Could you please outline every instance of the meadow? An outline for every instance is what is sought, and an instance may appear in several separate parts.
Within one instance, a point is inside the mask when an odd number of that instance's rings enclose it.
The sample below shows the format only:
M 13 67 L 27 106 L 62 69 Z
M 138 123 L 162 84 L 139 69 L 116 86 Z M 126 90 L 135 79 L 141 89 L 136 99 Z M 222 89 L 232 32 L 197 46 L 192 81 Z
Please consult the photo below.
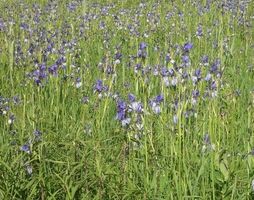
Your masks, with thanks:
M 206 200 L 231 200 L 254 199 L 254 16 L 254 2 L 250 0 L 157 0 L 124 0 L 120 1 L 112 0 L 99 1 L 85 0 L 1 0 L 0 5 L 0 195 L 0 200 L 38 200 L 86 200 L 95 199 L 110 200 L 114 199 L 175 200 L 199 199 Z

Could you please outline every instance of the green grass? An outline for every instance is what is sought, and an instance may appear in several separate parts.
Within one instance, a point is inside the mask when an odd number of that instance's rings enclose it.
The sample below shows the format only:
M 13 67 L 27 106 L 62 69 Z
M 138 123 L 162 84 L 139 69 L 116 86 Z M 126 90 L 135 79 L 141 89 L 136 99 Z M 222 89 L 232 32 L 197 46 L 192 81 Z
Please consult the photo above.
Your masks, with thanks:
M 253 199 L 254 195 L 251 183 L 254 178 L 254 157 L 250 153 L 254 147 L 254 37 L 253 20 L 254 4 L 250 2 L 244 13 L 237 8 L 235 14 L 217 7 L 224 1 L 215 1 L 211 3 L 210 10 L 202 15 L 198 14 L 198 4 L 205 6 L 205 1 L 165 2 L 146 1 L 146 8 L 141 9 L 140 1 L 98 1 L 96 7 L 93 1 L 79 3 L 75 12 L 69 12 L 67 6 L 68 0 L 56 2 L 56 11 L 45 10 L 50 1 L 25 1 L 21 4 L 10 0 L 0 4 L 0 8 L 5 11 L 0 17 L 6 24 L 5 31 L 0 31 L 0 96 L 9 100 L 0 100 L 0 199 L 156 199 L 160 200 L 177 199 L 233 199 Z M 197 68 L 201 68 L 203 80 L 215 58 L 220 60 L 221 79 L 213 75 L 218 87 L 216 97 L 202 99 L 210 84 L 202 80 L 196 85 L 192 84 L 191 78 L 185 83 L 180 83 L 180 73 L 177 72 L 178 83 L 177 87 L 166 87 L 161 75 L 153 76 L 154 68 L 165 66 L 172 69 L 175 65 L 166 62 L 165 57 L 168 52 L 179 68 L 182 57 L 181 48 L 187 42 L 194 44 L 189 54 L 191 65 L 185 69 L 191 76 Z M 33 60 L 37 59 L 39 63 L 43 63 L 43 51 L 53 41 L 55 49 L 60 49 L 64 40 L 68 43 L 75 40 L 76 46 L 64 52 L 66 59 L 66 69 L 59 69 L 57 76 L 50 75 L 42 81 L 42 86 L 37 86 L 28 74 L 37 69 Z M 138 101 L 142 102 L 144 111 L 140 116 L 135 113 L 128 114 L 132 120 L 129 127 L 122 127 L 120 122 L 116 120 L 117 104 L 112 95 L 117 93 L 121 99 L 127 101 L 129 93 L 133 93 Z M 162 93 L 165 100 L 160 104 L 161 112 L 158 116 L 152 112 L 149 100 Z M 136 55 L 141 42 L 147 42 L 147 58 L 130 59 L 130 55 Z M 94 90 L 94 85 L 99 78 L 108 88 L 101 99 Z M 52 66 L 59 57 L 59 53 L 51 52 L 46 62 L 47 67 Z M 40 23 L 36 25 L 33 21 L 36 12 L 33 6 L 34 2 L 41 8 Z M 201 92 L 196 105 L 192 105 L 191 98 L 193 89 L 197 89 Z M 122 55 L 121 64 L 113 63 L 117 45 Z M 144 75 L 141 70 L 135 73 L 136 63 L 152 70 Z M 208 54 L 210 65 L 206 67 L 200 64 L 200 57 Z M 195 34 L 199 23 L 203 27 L 203 36 L 199 39 Z M 28 23 L 33 32 L 20 29 L 21 22 Z M 140 131 L 134 123 L 141 115 L 143 127 Z M 23 144 L 30 144 L 30 154 L 21 150 Z M 184 114 L 191 109 L 195 109 L 195 114 L 187 119 Z M 75 80 L 79 77 L 83 83 L 80 88 L 75 88 Z M 203 143 L 205 134 L 209 134 L 211 145 Z M 27 53 L 31 44 L 37 45 L 32 55 Z M 23 55 L 17 61 L 17 50 L 20 44 Z M 39 141 L 34 134 L 35 129 L 41 131 L 42 135 Z M 102 6 L 111 5 L 107 15 L 103 13 Z M 138 32 L 138 36 L 129 32 L 128 25 L 133 25 L 133 33 Z M 109 75 L 105 71 L 110 66 L 115 73 Z M 16 117 L 11 126 L 8 121 L 12 114 Z M 17 105 L 12 99 L 16 95 L 21 99 Z M 84 96 L 89 97 L 89 102 L 85 104 L 81 101 Z M 172 108 L 175 100 L 179 100 L 178 109 Z M 107 26 L 103 29 L 98 28 L 102 20 Z M 175 114 L 179 121 L 174 125 L 173 118 Z M 172 12 L 172 17 L 167 21 L 168 12 Z M 32 168 L 32 174 L 28 173 L 27 166 Z M 16 23 L 7 25 L 11 18 Z M 126 10 L 127 14 L 121 14 L 121 10 Z M 83 23 L 83 33 L 79 32 Z M 180 10 L 184 17 L 178 16 Z M 42 37 L 44 30 L 48 35 Z M 175 45 L 179 45 L 179 53 Z

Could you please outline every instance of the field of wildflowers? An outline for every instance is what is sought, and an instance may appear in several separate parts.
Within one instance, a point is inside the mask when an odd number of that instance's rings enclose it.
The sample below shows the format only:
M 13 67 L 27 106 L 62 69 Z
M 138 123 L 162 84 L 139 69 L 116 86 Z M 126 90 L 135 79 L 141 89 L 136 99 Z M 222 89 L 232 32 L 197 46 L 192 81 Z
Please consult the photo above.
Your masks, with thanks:
M 114 0 L 97 1 L 87 0 L 2 0 L 0 4 L 0 190 L 0 200 L 49 199 L 53 200 L 128 199 L 166 200 L 199 199 L 206 200 L 229 199 L 233 200 L 254 199 L 254 22 L 254 0 L 248 0 L 124 0 L 120 1 Z

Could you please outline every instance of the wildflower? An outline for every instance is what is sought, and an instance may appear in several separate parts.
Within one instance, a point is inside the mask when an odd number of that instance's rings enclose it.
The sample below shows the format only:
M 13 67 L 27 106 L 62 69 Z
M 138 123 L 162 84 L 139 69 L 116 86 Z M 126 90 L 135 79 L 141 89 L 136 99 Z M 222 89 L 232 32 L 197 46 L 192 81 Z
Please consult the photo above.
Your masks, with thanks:
M 155 114 L 160 114 L 161 110 L 160 105 L 161 101 L 162 103 L 164 99 L 163 95 L 159 95 L 157 96 L 151 100 L 150 101 L 150 106 L 152 110 Z
M 134 102 L 136 98 L 133 94 L 130 93 L 128 96 L 128 98 L 130 102 Z
M 25 152 L 29 154 L 31 153 L 30 148 L 30 146 L 26 144 L 22 146 L 21 145 L 20 150 Z
M 121 121 L 122 125 L 122 126 L 126 126 L 130 123 L 131 119 L 129 118 L 127 118 L 127 105 L 124 101 L 120 100 L 117 103 L 117 114 L 116 119 L 120 121 Z
M 53 76 L 57 76 L 57 74 L 58 66 L 55 64 L 52 65 L 52 66 L 48 68 L 49 73 L 53 75 Z
M 19 104 L 21 100 L 20 100 L 19 96 L 14 96 L 13 99 L 14 104 L 17 105 Z
M 140 58 L 141 58 L 145 59 L 147 56 L 147 52 L 144 50 L 140 50 L 139 48 L 137 56 Z
M 168 68 L 163 67 L 161 70 L 161 75 L 164 77 L 169 75 L 169 73 L 167 69 Z
M 102 80 L 98 79 L 100 80 L 97 80 L 95 85 L 94 86 L 94 91 L 99 93 L 103 93 L 102 92 L 107 90 L 107 87 L 103 85 L 103 84 Z
M 60 66 L 61 65 L 66 62 L 66 58 L 63 56 L 62 56 L 56 60 L 56 65 Z
M 43 62 L 43 64 L 40 64 L 38 67 L 38 69 L 34 70 L 30 75 L 33 79 L 36 84 L 37 85 L 39 85 L 37 86 L 41 85 L 43 78 L 44 80 L 47 76 L 46 70 L 46 66 Z
M 187 79 L 189 76 L 188 72 L 184 71 L 182 74 L 182 78 L 185 79 Z
M 168 63 L 171 61 L 171 57 L 169 53 L 167 53 L 165 59 L 167 64 Z
M 209 81 L 211 80 L 212 76 L 209 72 L 204 79 L 204 80 L 208 82 Z
M 203 66 L 208 66 L 209 64 L 209 57 L 207 55 L 203 55 L 205 56 L 202 56 L 201 60 L 201 64 L 205 65 Z
M 121 63 L 122 55 L 120 52 L 118 52 L 115 54 L 115 58 L 114 56 L 115 60 L 114 63 L 116 64 L 120 64 Z
M 8 106 L 6 106 L 1 109 L 1 113 L 2 115 L 6 115 L 7 113 L 10 109 L 10 107 Z
M 83 85 L 82 84 L 81 78 L 77 78 L 75 83 L 75 87 L 78 88 L 79 88 Z
M 152 103 L 152 111 L 156 114 L 160 114 L 161 110 L 160 106 L 155 103 Z
M 189 52 L 193 47 L 193 44 L 188 42 L 189 43 L 185 43 L 183 47 L 183 51 L 185 52 Z
M 114 72 L 113 67 L 109 66 L 107 66 L 106 71 L 106 72 L 108 75 L 113 74 L 114 74 Z M 119 63 L 114 63 L 117 64 Z
M 142 102 L 137 102 L 135 101 L 131 103 L 130 107 L 133 111 L 138 112 L 142 112 L 143 108 L 142 104 L 140 103 Z
M 170 68 L 168 71 L 169 74 L 172 78 L 175 74 L 174 69 Z
M 193 90 L 192 93 L 193 98 L 197 98 L 200 94 L 199 90 Z
M 42 132 L 36 129 L 34 132 L 33 132 L 36 137 L 40 137 L 42 133 Z
M 146 43 L 142 42 L 141 42 L 139 46 L 138 52 L 137 55 L 139 58 L 144 58 L 142 59 L 146 58 L 147 54 L 146 50 L 147 46 Z
M 115 60 L 121 60 L 122 56 L 123 55 L 119 52 L 118 51 L 115 55 Z
M 186 64 L 187 64 L 191 61 L 190 60 L 188 55 L 184 55 L 183 57 L 182 55 L 182 61 Z
M 213 91 L 214 90 L 217 88 L 217 85 L 215 81 L 212 81 L 211 85 L 210 83 L 210 87 Z
M 163 95 L 159 94 L 161 95 L 156 96 L 155 99 L 156 104 L 157 103 L 161 103 L 164 99 Z
M 139 46 L 139 49 L 142 50 L 146 49 L 147 45 L 145 42 L 141 42 Z
M 117 116 L 116 118 L 121 121 L 122 119 L 123 121 L 126 117 L 126 103 L 124 101 L 120 100 L 117 102 Z
M 15 120 L 15 116 L 12 114 L 11 114 L 8 121 L 8 124 L 12 125 L 13 124 Z
M 136 63 L 135 69 L 135 73 L 138 73 L 138 69 L 139 71 L 142 67 L 142 66 L 139 62 L 137 65 Z
M 218 59 L 217 58 L 211 66 L 210 71 L 212 73 L 217 73 L 218 72 L 218 68 L 220 65 L 220 60 Z
M 200 69 L 196 69 L 194 73 L 194 77 L 195 75 L 199 81 L 201 78 L 201 70 Z
M 197 28 L 196 35 L 197 37 L 201 37 L 203 35 L 202 26 L 199 24 Z
M 102 92 L 103 88 L 103 85 L 102 80 L 97 80 L 97 81 L 94 87 L 95 91 L 99 93 Z

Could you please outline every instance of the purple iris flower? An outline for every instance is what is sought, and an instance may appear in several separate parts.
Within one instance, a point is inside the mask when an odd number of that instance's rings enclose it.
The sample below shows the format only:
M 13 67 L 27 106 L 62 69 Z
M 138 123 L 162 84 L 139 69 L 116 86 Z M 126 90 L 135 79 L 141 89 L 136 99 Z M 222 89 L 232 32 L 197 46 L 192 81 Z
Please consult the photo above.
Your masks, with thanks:
M 193 48 L 193 44 L 188 42 L 189 43 L 185 43 L 183 47 L 184 52 L 188 52 Z
M 121 100 L 120 99 L 117 103 L 117 116 L 116 118 L 121 121 L 125 119 L 126 117 L 126 110 L 127 106 L 125 102 Z
M 130 123 L 131 119 L 127 117 L 127 105 L 124 101 L 120 100 L 117 103 L 117 114 L 116 119 L 120 121 L 121 121 L 122 125 L 122 126 L 126 126 Z
M 164 99 L 163 95 L 159 94 L 161 95 L 156 96 L 155 99 L 156 104 L 157 103 L 161 103 Z
M 210 71 L 212 73 L 216 73 L 218 70 L 219 65 L 220 67 L 220 60 L 218 59 L 217 58 L 211 66 Z
M 58 68 L 57 64 L 53 64 L 52 66 L 48 68 L 49 73 L 53 75 L 53 76 L 57 76 L 57 72 Z
M 101 93 L 105 88 L 103 85 L 103 84 L 102 80 L 97 80 L 96 84 L 95 84 L 94 88 L 96 92 Z
M 147 57 L 147 52 L 144 50 L 138 50 L 138 56 L 139 58 L 143 58 L 143 59 Z
M 30 146 L 26 144 L 22 146 L 21 145 L 20 150 L 25 152 L 29 154 L 31 153 L 30 148 Z
M 199 38 L 200 37 L 203 35 L 202 27 L 199 23 L 196 33 L 196 34 Z
M 184 63 L 185 64 L 189 63 L 190 61 L 189 56 L 188 55 L 184 55 L 183 57 L 182 55 L 182 60 Z
M 145 59 L 147 56 L 146 47 L 147 47 L 146 43 L 142 42 L 141 42 L 139 46 L 139 49 L 137 55 L 140 59 L 141 58 Z
M 135 111 L 136 112 L 141 113 L 143 110 L 143 106 L 141 102 L 137 102 L 135 101 L 133 102 L 132 102 L 130 106 L 131 110 Z
M 123 55 L 119 52 L 118 51 L 115 55 L 115 60 L 121 60 L 122 56 Z
M 166 67 L 163 67 L 161 70 L 161 74 L 163 77 L 168 76 L 169 72 L 168 74 L 168 71 Z
M 202 56 L 201 61 L 201 63 L 205 66 L 207 66 L 209 63 L 209 57 L 207 55 L 203 55 L 205 56 Z
M 128 96 L 128 98 L 130 102 L 134 102 L 136 98 L 133 94 L 130 93 Z
M 21 101 L 19 96 L 14 96 L 13 99 L 14 104 L 17 105 L 21 102 L 19 101 Z
M 120 100 L 119 102 L 118 100 L 118 105 L 117 106 L 118 110 L 125 110 L 127 107 L 126 103 L 124 101 Z
M 201 70 L 200 69 L 196 69 L 194 73 L 194 74 L 196 77 L 201 78 Z
M 211 89 L 214 90 L 217 88 L 217 85 L 215 81 L 212 81 L 211 85 L 210 86 Z
M 182 74 L 182 78 L 185 79 L 187 79 L 189 76 L 188 72 L 184 71 Z
M 82 85 L 82 83 L 81 78 L 77 77 L 79 78 L 76 78 L 76 80 L 75 84 L 76 88 L 80 88 Z
M 170 54 L 168 52 L 165 58 L 165 59 L 167 63 L 170 62 L 171 58 Z
M 42 134 L 42 132 L 36 129 L 34 132 L 33 132 L 36 137 L 40 137 Z
M 147 45 L 145 42 L 141 42 L 139 46 L 139 49 L 142 50 L 146 49 Z
M 160 105 L 154 104 L 152 104 L 152 109 L 155 114 L 160 114 L 161 112 L 161 110 Z
M 197 98 L 200 94 L 199 90 L 193 90 L 192 93 L 193 98 Z
M 15 115 L 11 114 L 9 118 L 8 122 L 11 126 L 13 124 L 16 118 Z
M 210 73 L 208 73 L 205 78 L 205 82 L 206 80 L 207 82 L 211 80 L 212 76 Z
M 160 114 L 161 110 L 160 103 L 163 102 L 164 99 L 163 94 L 162 96 L 161 94 L 157 96 L 151 100 L 150 99 L 150 103 L 149 103 L 153 112 L 156 114 Z
M 33 78 L 36 84 L 39 85 L 41 84 L 42 80 L 46 78 L 47 77 L 46 66 L 45 64 L 40 64 L 42 65 L 39 65 L 38 69 L 35 70 L 30 74 Z
M 58 59 L 57 58 L 56 65 L 60 66 L 62 64 L 66 62 L 66 58 L 62 56 Z
M 136 71 L 137 71 L 141 69 L 142 67 L 142 66 L 139 62 L 137 65 L 136 63 L 135 70 Z
M 195 83 L 201 80 L 201 70 L 200 69 L 196 69 L 194 72 L 194 76 L 192 78 L 193 82 Z
M 21 23 L 20 26 L 20 28 L 24 30 L 28 30 L 29 29 L 29 25 L 25 23 Z
M 46 67 L 45 63 L 43 63 L 39 65 L 39 70 L 41 71 L 45 71 L 46 69 Z
M 117 118 L 116 116 L 117 120 L 121 121 L 125 119 L 126 118 L 126 114 L 124 110 L 121 110 L 117 111 Z
M 169 75 L 172 77 L 173 77 L 175 73 L 173 69 L 171 67 L 168 71 Z

